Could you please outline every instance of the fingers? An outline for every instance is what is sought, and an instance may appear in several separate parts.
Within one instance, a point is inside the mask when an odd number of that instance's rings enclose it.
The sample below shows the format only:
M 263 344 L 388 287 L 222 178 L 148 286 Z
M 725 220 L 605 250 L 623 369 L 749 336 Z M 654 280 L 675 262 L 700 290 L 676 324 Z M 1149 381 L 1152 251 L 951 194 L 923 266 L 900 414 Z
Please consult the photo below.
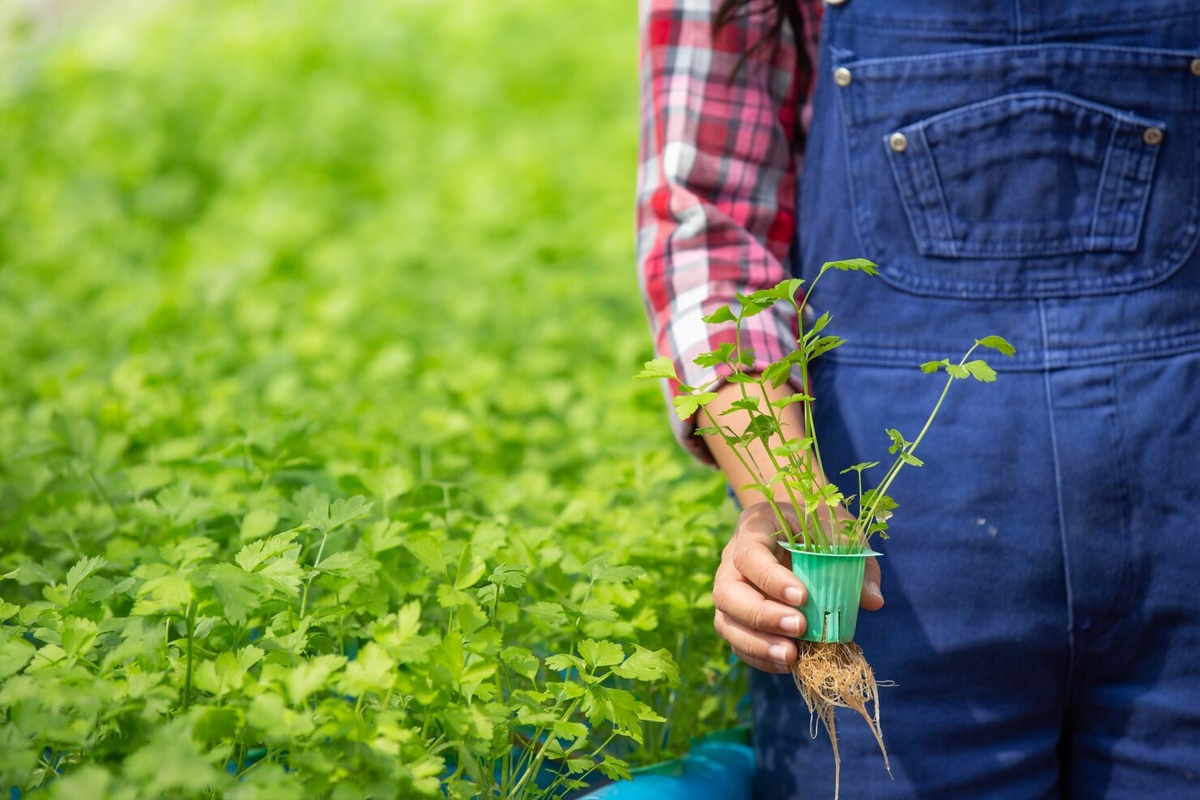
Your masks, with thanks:
M 775 536 L 778 526 L 770 509 L 764 504 L 766 515 L 756 505 L 742 513 L 734 536 L 724 549 L 714 582 L 713 598 L 715 607 L 714 628 L 729 643 L 738 657 L 755 668 L 776 673 L 787 672 L 796 655 L 795 637 L 804 632 L 804 619 L 795 607 L 805 601 L 804 585 L 781 562 Z
M 778 523 L 770 506 L 764 503 L 748 507 L 740 516 L 734 535 L 726 546 L 714 580 L 713 597 L 715 609 L 714 626 L 718 634 L 730 644 L 736 656 L 754 668 L 773 673 L 787 673 L 798 652 L 794 639 L 805 632 L 805 620 L 796 608 L 804 603 L 807 593 L 804 585 L 785 564 L 787 554 L 777 543 Z M 880 584 L 880 567 L 875 557 L 866 561 L 860 605 L 867 610 L 875 610 L 883 606 Z M 789 520 L 795 523 L 793 510 L 784 508 Z
M 879 609 L 885 604 L 881 591 L 881 574 L 878 560 L 873 557 L 867 560 L 865 565 L 863 590 L 860 601 L 860 606 L 864 609 L 873 611 Z

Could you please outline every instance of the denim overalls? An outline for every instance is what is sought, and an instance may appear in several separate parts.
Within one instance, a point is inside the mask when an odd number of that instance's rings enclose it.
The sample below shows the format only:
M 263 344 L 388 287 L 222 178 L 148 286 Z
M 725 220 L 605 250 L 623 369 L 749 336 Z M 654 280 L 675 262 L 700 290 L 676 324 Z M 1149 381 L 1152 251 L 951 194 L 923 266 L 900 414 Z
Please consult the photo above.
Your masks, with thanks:
M 1016 358 L 984 354 L 1001 373 L 995 384 L 958 383 L 918 453 L 927 466 L 904 472 L 891 491 L 899 502 L 882 560 L 885 609 L 861 615 L 857 638 L 882 681 L 882 723 L 895 781 L 888 777 L 865 723 L 848 713 L 839 715 L 843 798 L 1200 798 L 1200 301 L 1200 3 L 1195 0 L 843 0 L 826 8 L 814 115 L 800 195 L 799 266 L 808 278 L 823 261 L 862 256 L 880 264 L 881 276 L 829 273 L 809 301 L 849 343 L 819 361 L 813 377 L 821 446 L 829 475 L 859 461 L 886 461 L 890 426 L 913 439 L 937 398 L 942 380 L 916 368 L 927 360 L 959 357 L 976 338 L 999 333 L 1017 346 Z M 756 675 L 754 691 L 760 798 L 831 796 L 832 756 L 824 733 L 816 741 L 790 678 Z

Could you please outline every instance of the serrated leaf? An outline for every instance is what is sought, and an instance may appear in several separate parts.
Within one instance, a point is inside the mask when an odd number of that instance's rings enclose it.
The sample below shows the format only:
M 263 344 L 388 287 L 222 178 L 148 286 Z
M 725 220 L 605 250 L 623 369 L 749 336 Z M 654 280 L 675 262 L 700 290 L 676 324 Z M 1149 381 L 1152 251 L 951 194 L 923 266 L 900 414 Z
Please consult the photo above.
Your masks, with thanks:
M 970 374 L 964 365 L 950 364 L 945 368 L 948 375 L 956 379 L 966 379 Z
M 804 393 L 794 393 L 778 399 L 770 404 L 777 409 L 781 409 L 798 402 L 813 401 L 812 396 Z
M 730 359 L 736 346 L 734 342 L 725 342 L 719 346 L 716 350 L 698 355 L 693 361 L 696 365 L 707 368 L 715 367 L 727 363 Z
M 534 618 L 552 626 L 559 626 L 567 624 L 567 618 L 563 606 L 557 603 L 545 601 L 540 601 L 524 608 L 525 612 Z
M 675 369 L 674 362 L 670 357 L 661 356 L 645 362 L 642 370 L 633 377 L 636 379 L 671 379 L 678 380 Z
M 679 669 L 666 648 L 653 651 L 635 644 L 633 653 L 612 671 L 620 677 L 633 680 L 646 681 L 666 680 L 670 685 L 679 685 Z
M 74 564 L 67 573 L 65 580 L 68 596 L 73 595 L 75 590 L 83 580 L 105 566 L 107 562 L 101 555 L 91 558 L 84 558 Z
M 963 365 L 973 378 L 981 382 L 989 383 L 995 381 L 996 377 L 996 372 L 984 360 L 973 360 L 967 362 Z
M 14 638 L 12 639 L 0 640 L 0 681 L 18 672 L 26 666 L 32 658 L 36 650 L 34 645 L 22 639 Z
M 712 313 L 708 315 L 701 317 L 701 321 L 707 324 L 719 324 L 723 323 L 736 322 L 736 317 L 729 306 L 722 306 Z
M 991 349 L 995 349 L 1005 356 L 1013 356 L 1016 351 L 1015 347 L 1001 336 L 993 335 L 976 340 L 977 344 Z
M 240 526 L 239 537 L 244 542 L 256 540 L 272 532 L 278 523 L 278 514 L 273 510 L 266 508 L 256 508 L 251 510 L 244 516 Z
M 626 565 L 614 566 L 607 564 L 611 558 L 611 553 L 604 553 L 587 562 L 583 567 L 588 575 L 595 580 L 607 581 L 628 582 L 639 578 L 645 574 L 645 569 L 635 565 Z
M 293 555 L 299 551 L 299 547 L 293 543 L 300 531 L 293 529 L 276 535 L 264 540 L 253 542 L 244 546 L 235 557 L 235 561 L 247 572 L 253 572 L 266 561 L 293 550 Z
M 877 264 L 862 258 L 849 259 L 827 262 L 821 266 L 821 273 L 831 268 L 843 271 L 860 271 L 870 275 L 877 275 Z
M 441 540 L 431 534 L 420 533 L 411 535 L 404 540 L 403 545 L 414 556 L 428 569 L 440 575 L 447 575 L 447 570 Z
M 681 420 L 687 420 L 696 413 L 698 409 L 716 399 L 717 394 L 713 392 L 704 392 L 696 394 L 678 395 L 673 398 L 673 403 L 676 416 Z
M 136 615 L 155 615 L 165 613 L 181 613 L 193 598 L 192 588 L 186 579 L 175 572 L 158 577 L 149 579 L 140 586 L 137 593 L 138 599 L 131 612 Z
M 494 568 L 491 574 L 488 578 L 488 582 L 500 586 L 506 586 L 518 589 L 524 588 L 528 577 L 527 573 L 528 568 L 522 565 L 506 564 L 500 564 Z
M 916 467 L 924 466 L 924 462 L 913 454 L 906 452 L 901 452 L 898 456 L 899 460 L 906 464 Z
M 535 680 L 540 666 L 540 661 L 532 652 L 524 648 L 510 646 L 501 651 L 500 656 L 502 661 L 517 674 L 531 681 Z
M 232 564 L 221 563 L 205 568 L 202 574 L 205 583 L 211 585 L 221 605 L 221 611 L 230 622 L 236 625 L 244 623 L 255 610 L 260 608 L 262 604 L 273 593 L 273 584 L 257 574 L 248 572 Z
M 578 644 L 579 654 L 589 666 L 595 668 L 620 664 L 624 659 L 624 653 L 621 645 L 605 640 L 586 639 Z
M 357 580 L 369 577 L 376 573 L 380 566 L 379 562 L 365 557 L 356 551 L 344 551 L 331 555 L 323 560 L 316 567 L 320 572 Z
M 325 506 L 318 504 L 308 510 L 306 521 L 315 527 L 323 533 L 329 533 L 370 512 L 374 504 L 361 496 L 355 496 L 350 498 L 336 500 L 331 505 Z
M 95 642 L 98 634 L 98 624 L 92 621 L 84 618 L 69 616 L 63 620 L 59 630 L 61 645 L 68 658 L 73 660 L 85 655 Z
M 323 689 L 333 675 L 340 671 L 347 662 L 346 657 L 339 655 L 325 654 L 301 662 L 288 671 L 286 678 L 286 687 L 289 698 L 294 706 L 301 706 L 310 695 Z
M 586 666 L 584 660 L 576 656 L 567 654 L 557 654 L 549 656 L 545 660 L 545 664 L 549 669 L 562 672 L 574 668 L 578 670 L 583 670 Z
M 927 374 L 932 374 L 943 368 L 949 367 L 950 363 L 948 359 L 942 359 L 940 360 L 927 362 L 921 365 L 921 370 Z
M 474 586 L 482 578 L 486 571 L 486 565 L 483 560 L 473 555 L 472 547 L 468 543 L 461 553 L 454 583 L 456 589 L 464 590 Z

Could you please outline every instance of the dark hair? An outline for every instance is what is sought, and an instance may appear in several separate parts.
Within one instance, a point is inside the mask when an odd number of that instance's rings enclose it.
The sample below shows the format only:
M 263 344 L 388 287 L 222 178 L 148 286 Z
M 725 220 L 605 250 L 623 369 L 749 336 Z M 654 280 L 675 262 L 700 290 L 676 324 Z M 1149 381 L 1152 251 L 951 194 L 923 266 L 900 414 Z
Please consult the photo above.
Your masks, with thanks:
M 741 15 L 768 14 L 773 18 L 766 35 L 752 46 L 749 51 L 743 54 L 737 68 L 751 55 L 766 45 L 777 45 L 782 34 L 785 22 L 789 24 L 794 38 L 797 44 L 798 57 L 805 59 L 805 49 L 800 45 L 804 31 L 804 23 L 796 0 L 721 0 L 713 19 L 713 30 L 714 34 Z
M 712 28 L 714 37 L 724 27 L 739 17 L 760 14 L 770 15 L 771 22 L 765 35 L 742 53 L 729 79 L 730 84 L 749 58 L 765 46 L 777 47 L 783 34 L 785 23 L 789 25 L 796 47 L 796 55 L 801 69 L 811 68 L 807 47 L 803 43 L 805 36 L 805 24 L 796 0 L 722 0 L 714 13 Z M 798 125 L 791 146 L 796 151 L 803 150 L 805 135 Z

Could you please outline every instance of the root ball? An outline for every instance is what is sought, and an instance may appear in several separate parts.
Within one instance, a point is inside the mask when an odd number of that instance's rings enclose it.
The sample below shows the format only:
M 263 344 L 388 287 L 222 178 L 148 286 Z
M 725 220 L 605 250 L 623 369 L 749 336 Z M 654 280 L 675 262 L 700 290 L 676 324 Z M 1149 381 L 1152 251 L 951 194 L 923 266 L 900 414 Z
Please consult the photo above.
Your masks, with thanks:
M 811 735 L 815 738 L 817 734 L 817 720 L 823 725 L 830 738 L 835 762 L 835 800 L 840 790 L 840 760 L 834 710 L 839 707 L 855 710 L 867 722 L 880 748 L 886 769 L 890 770 L 887 751 L 883 741 L 879 718 L 878 687 L 873 671 L 858 645 L 853 643 L 819 643 L 800 640 L 798 644 L 800 653 L 792 666 L 792 676 L 810 712 Z

